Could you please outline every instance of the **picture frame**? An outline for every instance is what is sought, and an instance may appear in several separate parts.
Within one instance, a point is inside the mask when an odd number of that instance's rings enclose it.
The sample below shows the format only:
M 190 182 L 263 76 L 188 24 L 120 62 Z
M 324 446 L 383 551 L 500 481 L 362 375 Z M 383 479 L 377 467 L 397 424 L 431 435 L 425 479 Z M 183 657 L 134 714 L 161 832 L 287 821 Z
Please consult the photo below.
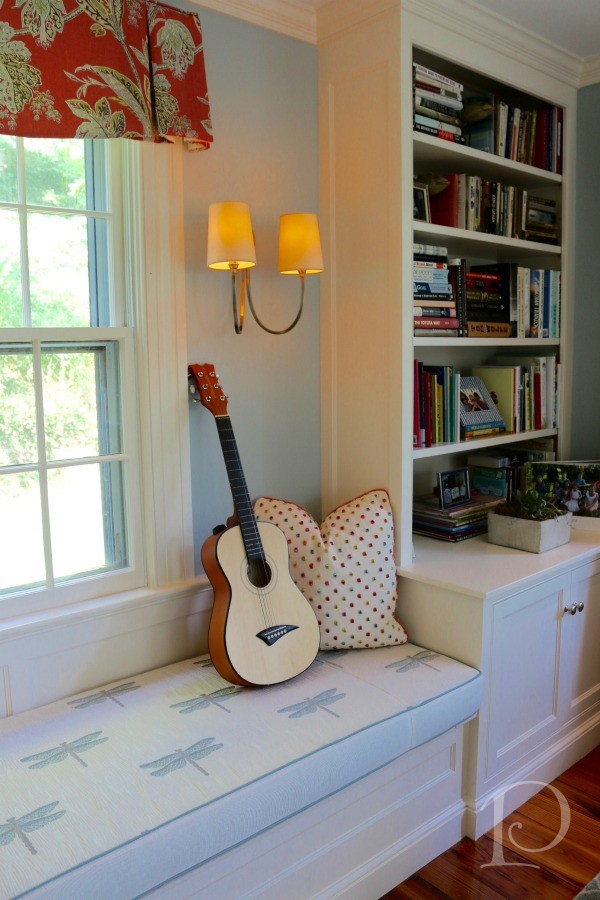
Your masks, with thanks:
M 452 509 L 467 503 L 472 499 L 471 491 L 470 472 L 468 467 L 438 473 L 438 482 L 440 507 L 445 510 Z
M 431 217 L 429 199 L 429 192 L 426 184 L 415 182 L 413 186 L 413 219 L 419 221 L 431 222 Z

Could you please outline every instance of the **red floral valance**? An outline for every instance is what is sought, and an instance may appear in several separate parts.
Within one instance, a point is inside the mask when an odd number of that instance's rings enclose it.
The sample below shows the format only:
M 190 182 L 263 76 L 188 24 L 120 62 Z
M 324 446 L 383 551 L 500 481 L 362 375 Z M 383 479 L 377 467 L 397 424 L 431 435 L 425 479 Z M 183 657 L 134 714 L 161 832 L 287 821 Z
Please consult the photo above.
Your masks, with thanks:
M 130 138 L 162 141 L 179 135 L 193 149 L 207 149 L 212 138 L 201 29 L 198 15 L 149 0 L 4 0 L 0 0 L 0 132 L 29 137 L 64 138 Z

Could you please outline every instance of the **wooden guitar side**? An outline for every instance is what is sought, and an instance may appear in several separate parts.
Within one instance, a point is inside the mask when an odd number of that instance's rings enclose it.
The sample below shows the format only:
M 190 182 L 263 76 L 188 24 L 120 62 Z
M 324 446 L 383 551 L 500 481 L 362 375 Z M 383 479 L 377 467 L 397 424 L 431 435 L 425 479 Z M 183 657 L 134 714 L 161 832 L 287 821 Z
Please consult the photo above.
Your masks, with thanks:
M 214 604 L 209 629 L 209 647 L 211 658 L 219 674 L 232 683 L 253 686 L 262 686 L 285 681 L 303 672 L 314 661 L 319 645 L 319 627 L 311 606 L 293 582 L 289 570 L 287 540 L 278 527 L 270 523 L 259 523 L 258 527 L 271 574 L 268 584 L 259 590 L 248 580 L 247 561 L 240 527 L 234 527 L 208 539 L 202 548 L 202 561 L 214 591 Z M 284 632 L 270 644 L 258 636 L 268 628 Z M 284 630 L 286 626 L 292 626 L 292 630 Z

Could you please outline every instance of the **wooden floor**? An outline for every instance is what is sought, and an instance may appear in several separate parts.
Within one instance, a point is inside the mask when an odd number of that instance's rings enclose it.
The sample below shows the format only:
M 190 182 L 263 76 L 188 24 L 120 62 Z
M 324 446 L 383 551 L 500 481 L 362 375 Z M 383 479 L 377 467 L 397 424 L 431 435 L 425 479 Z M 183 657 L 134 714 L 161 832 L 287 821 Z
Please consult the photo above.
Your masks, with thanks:
M 600 746 L 552 783 L 568 801 L 571 819 L 564 838 L 552 846 L 560 829 L 561 809 L 556 795 L 548 786 L 508 817 L 502 824 L 502 840 L 495 846 L 493 830 L 475 841 L 465 839 L 433 861 L 386 895 L 384 899 L 414 898 L 420 900 L 494 900 L 498 898 L 549 900 L 572 899 L 600 870 Z M 494 860 L 509 863 L 528 863 L 528 866 L 487 865 Z M 519 848 L 515 842 L 523 848 L 547 848 L 535 853 Z

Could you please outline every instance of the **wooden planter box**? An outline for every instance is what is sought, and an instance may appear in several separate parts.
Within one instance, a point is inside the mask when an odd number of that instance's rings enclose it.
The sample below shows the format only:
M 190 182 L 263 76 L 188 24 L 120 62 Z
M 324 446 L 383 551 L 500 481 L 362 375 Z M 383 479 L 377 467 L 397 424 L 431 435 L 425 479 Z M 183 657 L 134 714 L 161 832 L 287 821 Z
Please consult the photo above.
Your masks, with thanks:
M 543 521 L 528 520 L 501 515 L 490 512 L 488 516 L 488 540 L 493 543 L 504 546 L 536 553 L 544 552 L 566 543 L 570 541 L 572 513 L 567 513 L 556 518 Z

